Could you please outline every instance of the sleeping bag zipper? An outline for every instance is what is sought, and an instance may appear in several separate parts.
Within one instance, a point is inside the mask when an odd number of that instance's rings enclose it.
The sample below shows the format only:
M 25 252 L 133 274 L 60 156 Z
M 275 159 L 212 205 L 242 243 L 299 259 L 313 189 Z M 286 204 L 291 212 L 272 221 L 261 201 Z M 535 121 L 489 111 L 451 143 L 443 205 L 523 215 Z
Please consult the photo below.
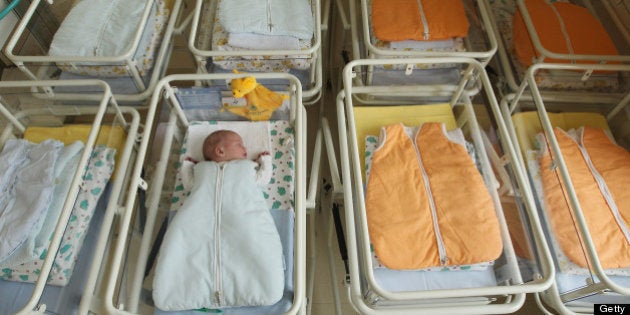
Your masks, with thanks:
M 271 1 L 273 0 L 267 0 L 267 14 L 268 28 L 270 33 L 272 33 L 272 25 L 273 27 L 271 14 L 272 13 L 271 6 Z
M 423 36 L 424 40 L 429 40 L 429 26 L 426 17 L 424 9 L 422 4 L 422 0 L 417 0 L 417 2 L 419 10 L 420 17 L 423 25 L 423 31 L 424 29 Z
M 580 141 L 577 146 L 579 149 L 585 162 L 597 184 L 598 187 L 601 193 L 609 207 L 611 213 L 613 217 L 624 236 L 627 242 L 630 243 L 630 232 L 628 227 L 622 217 L 610 191 L 604 179 L 597 170 L 593 164 L 589 154 L 584 146 L 582 135 L 580 137 Z
M 219 165 L 218 167 L 217 178 L 215 188 L 215 215 L 214 238 L 215 251 L 214 264 L 214 272 L 215 288 L 214 297 L 218 307 L 222 307 L 222 288 L 221 265 L 221 239 L 220 241 L 221 215 L 222 191 L 221 189 L 223 181 L 224 169 L 225 165 Z
M 430 206 L 433 224 L 438 250 L 439 257 L 441 265 L 446 265 L 448 258 L 446 252 L 446 248 L 443 240 L 438 222 L 438 217 L 435 202 L 432 193 L 428 176 L 426 173 L 420 152 L 417 144 L 413 146 L 415 150 L 420 170 L 422 174 L 425 190 L 427 193 Z M 413 141 L 415 142 L 420 131 L 419 128 Z

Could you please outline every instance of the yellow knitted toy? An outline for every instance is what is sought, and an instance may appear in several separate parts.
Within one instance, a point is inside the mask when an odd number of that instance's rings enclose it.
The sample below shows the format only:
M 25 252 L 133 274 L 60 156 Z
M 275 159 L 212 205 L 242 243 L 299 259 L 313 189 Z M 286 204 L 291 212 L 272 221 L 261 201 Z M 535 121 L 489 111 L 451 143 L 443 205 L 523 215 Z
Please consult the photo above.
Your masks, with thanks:
M 245 117 L 253 121 L 269 120 L 274 111 L 281 106 L 284 100 L 289 98 L 288 95 L 276 93 L 259 84 L 253 76 L 248 76 L 231 80 L 232 93 L 235 98 L 245 97 L 246 101 L 246 106 L 237 106 L 224 104 L 224 109 L 240 116 Z M 233 73 L 239 73 L 235 69 Z

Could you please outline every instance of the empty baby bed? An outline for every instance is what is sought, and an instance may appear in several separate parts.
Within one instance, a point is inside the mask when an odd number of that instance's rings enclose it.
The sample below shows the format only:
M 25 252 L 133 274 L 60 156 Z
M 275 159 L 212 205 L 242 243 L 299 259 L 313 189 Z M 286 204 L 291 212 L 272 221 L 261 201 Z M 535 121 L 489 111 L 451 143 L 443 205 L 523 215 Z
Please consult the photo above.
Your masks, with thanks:
M 479 80 L 484 91 L 489 92 L 488 108 L 496 114 L 499 106 L 492 99 L 490 85 L 481 63 L 469 58 L 444 58 L 410 59 L 414 63 L 451 63 L 469 67 L 471 76 L 454 86 L 414 85 L 358 86 L 352 77 L 367 64 L 403 64 L 405 60 L 393 59 L 351 61 L 344 69 L 344 90 L 338 95 L 337 110 L 343 184 L 343 206 L 345 213 L 349 271 L 349 298 L 355 309 L 366 314 L 403 314 L 425 312 L 433 314 L 486 314 L 520 308 L 525 293 L 545 290 L 551 283 L 550 277 L 524 281 L 519 271 L 503 213 L 500 199 L 515 197 L 501 196 L 493 169 L 503 169 L 501 165 L 491 165 L 486 152 L 489 148 L 484 144 L 482 127 L 476 116 L 473 103 L 481 101 L 478 91 L 467 90 L 465 80 Z M 415 94 L 415 103 L 362 104 L 356 96 L 362 93 L 376 93 L 395 97 L 397 93 L 405 94 L 411 100 Z M 434 94 L 449 93 L 451 102 L 443 103 L 432 101 Z M 538 234 L 537 246 L 545 247 L 543 236 Z M 529 217 L 536 222 L 536 213 Z M 545 260 L 549 270 L 552 262 Z M 455 204 L 464 200 L 467 205 Z M 474 241 L 478 237 L 485 241 Z
M 593 93 L 588 97 L 576 97 L 570 90 L 550 97 L 539 89 L 534 78 L 539 66 L 535 66 L 522 85 L 523 94 L 509 96 L 502 104 L 514 140 L 518 144 L 524 170 L 533 189 L 549 246 L 554 257 L 556 274 L 554 282 L 550 289 L 539 294 L 542 309 L 555 313 L 593 313 L 595 303 L 623 303 L 628 300 L 629 286 L 627 238 L 627 202 L 624 198 L 628 186 L 626 173 L 630 162 L 628 150 L 628 134 L 624 127 L 627 123 L 628 93 Z M 582 66 L 584 71 L 612 70 L 628 72 L 628 66 L 594 66 Z M 535 257 L 530 257 L 528 264 L 535 266 Z M 558 70 L 567 69 L 556 64 Z
M 281 0 L 237 2 L 221 0 L 207 1 L 197 0 L 188 45 L 197 62 L 198 72 L 209 73 L 227 73 L 237 70 L 241 72 L 288 72 L 299 78 L 303 87 L 304 102 L 313 103 L 319 99 L 322 86 L 322 57 L 321 4 L 319 0 L 303 0 L 295 1 Z
M 525 77 L 525 72 L 532 64 L 543 63 L 588 64 L 598 63 L 617 64 L 629 61 L 630 35 L 628 28 L 619 21 L 619 13 L 612 9 L 612 1 L 566 0 L 547 1 L 534 0 L 499 1 L 493 0 L 491 4 L 494 24 L 501 44 L 498 51 L 498 68 L 508 89 L 514 92 Z M 537 71 L 537 80 L 540 88 L 545 90 L 564 89 L 599 91 L 622 91 L 627 88 L 627 78 L 622 77 L 623 73 L 602 71 L 581 71 L 579 67 L 574 69 L 558 70 L 545 69 Z
M 102 259 L 102 253 L 94 249 L 107 244 L 98 242 L 98 233 L 112 229 L 112 217 L 124 195 L 121 195 L 139 126 L 139 113 L 133 108 L 118 106 L 105 82 L 94 80 L 70 81 L 0 81 L 0 109 L 4 126 L 0 139 L 1 149 L 0 158 L 3 196 L 1 221 L 2 247 L 0 282 L 0 314 L 31 314 L 47 312 L 53 314 L 67 314 L 76 312 L 78 305 L 77 300 L 87 288 L 86 282 L 92 261 Z M 48 96 L 38 95 L 39 91 L 60 86 L 91 90 L 101 99 L 97 102 L 78 99 L 72 101 L 52 99 Z
M 64 79 L 99 79 L 107 81 L 120 102 L 141 102 L 149 97 L 157 81 L 164 75 L 172 46 L 171 40 L 180 14 L 181 1 L 162 0 L 107 1 L 99 0 L 77 1 L 66 13 L 58 13 L 61 17 L 51 42 L 42 44 L 42 52 L 25 51 L 20 48 L 21 41 L 29 35 L 27 29 L 37 22 L 37 8 L 48 4 L 44 1 L 33 1 L 8 42 L 6 50 L 7 57 L 22 70 L 27 77 L 34 80 Z M 59 93 L 68 94 L 82 92 L 79 90 L 69 90 L 60 89 Z M 51 9 L 61 11 L 53 4 Z
M 94 313 L 141 314 L 192 314 L 202 311 L 241 314 L 298 314 L 305 308 L 305 197 L 305 146 L 304 113 L 299 82 L 294 76 L 278 73 L 274 74 L 255 74 L 257 80 L 272 79 L 284 83 L 283 88 L 273 90 L 288 96 L 282 106 L 273 113 L 270 120 L 250 121 L 227 110 L 246 105 L 218 87 L 176 87 L 175 83 L 215 80 L 229 81 L 244 76 L 233 74 L 198 74 L 168 76 L 161 80 L 151 102 L 145 126 L 152 126 L 151 137 L 141 144 L 139 156 L 145 162 L 137 164 L 131 182 L 131 188 L 147 181 L 147 193 L 128 192 L 136 197 L 128 203 L 119 233 L 124 236 L 116 241 L 111 261 L 104 269 L 104 298 L 84 302 Z M 277 276 L 251 274 L 252 270 L 235 270 L 242 276 L 256 284 L 260 276 L 273 276 L 273 282 L 281 285 L 279 299 L 271 304 L 243 306 L 230 297 L 246 300 L 256 293 L 239 286 L 228 292 L 232 277 L 222 272 L 240 265 L 226 260 L 204 268 L 201 257 L 187 259 L 192 268 L 182 266 L 172 269 L 169 260 L 178 252 L 176 233 L 182 228 L 194 229 L 191 221 L 187 226 L 185 212 L 191 208 L 187 202 L 192 197 L 190 182 L 190 161 L 204 161 L 201 148 L 206 135 L 220 129 L 228 129 L 236 132 L 242 137 L 250 158 L 255 158 L 260 152 L 269 151 L 273 167 L 272 179 L 260 193 L 280 238 L 282 252 L 273 259 L 282 259 L 284 266 L 283 274 Z M 228 249 L 238 242 L 234 233 L 251 240 L 253 230 L 245 229 L 227 213 L 223 212 L 214 226 L 221 238 L 199 239 L 189 244 L 220 244 L 219 249 Z M 217 284 L 212 292 L 201 290 L 188 291 L 187 283 L 198 285 L 197 278 L 216 284 L 215 272 L 223 273 L 222 281 L 225 291 Z M 245 262 L 256 254 L 272 254 L 243 251 L 236 254 Z M 191 258 L 200 252 L 183 252 Z M 168 275 L 173 275 L 185 281 L 181 282 Z

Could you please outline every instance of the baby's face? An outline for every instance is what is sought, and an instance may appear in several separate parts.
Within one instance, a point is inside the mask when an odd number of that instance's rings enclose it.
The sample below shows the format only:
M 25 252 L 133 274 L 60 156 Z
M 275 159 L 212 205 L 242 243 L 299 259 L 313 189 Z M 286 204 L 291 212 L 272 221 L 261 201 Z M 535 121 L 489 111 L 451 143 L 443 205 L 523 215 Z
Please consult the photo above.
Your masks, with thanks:
M 241 137 L 237 134 L 228 134 L 224 140 L 224 145 L 225 159 L 228 160 L 239 159 L 243 159 L 247 158 L 247 152 Z

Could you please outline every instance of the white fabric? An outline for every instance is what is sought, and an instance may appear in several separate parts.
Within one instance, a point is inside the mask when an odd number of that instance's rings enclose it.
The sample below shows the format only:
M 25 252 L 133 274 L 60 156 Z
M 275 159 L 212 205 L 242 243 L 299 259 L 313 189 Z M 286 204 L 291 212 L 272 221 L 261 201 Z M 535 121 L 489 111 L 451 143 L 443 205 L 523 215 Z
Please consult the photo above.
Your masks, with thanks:
M 70 11 L 55 34 L 49 50 L 49 56 L 118 56 L 130 49 L 134 37 L 139 25 L 145 7 L 148 0 L 82 0 Z
M 153 301 L 160 310 L 184 310 L 188 309 L 272 305 L 282 298 L 284 287 L 284 261 L 280 238 L 260 188 L 255 182 L 256 162 L 244 159 L 221 163 L 211 162 L 198 162 L 194 168 L 196 181 L 190 195 L 175 216 L 165 235 L 157 260 L 153 285 Z
M 440 49 L 447 49 L 454 48 L 456 45 L 454 39 L 447 39 L 443 40 L 418 41 L 414 40 L 394 41 L 389 42 L 390 48 L 397 49 L 417 49 L 421 50 Z
M 263 186 L 269 183 L 272 176 L 272 171 L 271 155 L 265 155 L 259 157 L 257 161 L 259 165 L 255 180 L 258 185 Z M 186 159 L 183 163 L 181 173 L 182 184 L 185 190 L 191 190 L 194 185 L 194 173 L 193 171 L 195 163 Z
M 302 39 L 308 40 L 312 38 L 314 31 L 314 21 L 310 2 L 306 0 L 242 0 L 238 1 L 221 1 L 218 10 L 219 21 L 229 33 L 253 33 L 267 35 L 281 35 L 292 36 Z
M 79 279 L 84 279 L 82 271 L 86 266 L 79 266 L 75 268 L 75 264 L 79 264 L 84 252 L 89 256 L 94 246 L 95 241 L 89 240 L 97 237 L 98 233 L 92 234 L 93 230 L 100 228 L 99 220 L 106 204 L 102 198 L 106 194 L 108 182 L 114 170 L 116 149 L 107 147 L 103 145 L 96 145 L 91 152 L 89 161 L 80 185 L 80 189 L 77 195 L 69 200 L 75 201 L 69 218 L 65 223 L 65 230 L 59 244 L 57 252 L 52 254 L 55 258 L 46 284 L 54 286 L 67 286 L 74 287 L 76 282 L 82 282 L 82 280 L 71 281 L 78 269 Z M 1 269 L 0 279 L 9 281 L 30 282 L 36 282 L 39 277 L 44 260 L 48 253 L 51 234 L 45 236 L 43 231 L 44 226 L 40 232 L 41 240 L 46 243 L 35 249 L 37 258 L 23 264 Z M 58 218 L 53 222 L 46 222 L 54 227 L 59 222 Z M 84 240 L 89 234 L 88 243 L 84 245 Z M 70 314 L 67 312 L 55 312 L 55 314 Z M 97 220 L 96 227 L 90 222 Z M 52 198 L 67 198 L 63 196 L 55 196 Z
M 14 179 L 19 168 L 26 160 L 28 156 L 27 155 L 28 146 L 22 141 L 9 140 L 5 145 L 0 155 L 0 217 L 1 217 L 12 201 L 11 191 L 13 188 Z
M 30 235 L 27 238 L 12 254 L 0 263 L 0 268 L 6 268 L 15 266 L 39 258 L 39 253 L 46 249 L 51 235 L 55 228 L 65 200 L 71 185 L 70 185 L 81 156 L 80 153 L 83 148 L 83 144 L 78 141 L 61 149 L 59 156 L 55 165 L 54 176 L 54 186 L 51 201 L 47 208 L 45 218 L 40 221 L 41 227 L 35 228 L 33 232 L 39 231 Z
M 48 246 L 49 240 L 55 229 L 60 214 L 67 197 L 71 184 L 73 178 L 77 169 L 84 145 L 81 141 L 77 141 L 64 148 L 56 166 L 55 174 L 56 180 L 53 199 L 49 207 L 45 222 L 35 240 L 34 246 L 34 252 L 40 252 Z
M 261 186 L 268 184 L 272 177 L 272 167 L 271 156 L 267 154 L 259 157 L 257 161 L 259 165 L 255 180 L 258 185 Z
M 493 267 L 478 270 L 426 271 L 422 270 L 416 271 L 409 271 L 393 270 L 385 268 L 378 268 L 373 270 L 375 281 L 385 290 L 396 292 L 414 291 L 437 290 L 448 290 L 455 289 L 478 288 L 492 286 L 497 286 L 497 281 Z
M 301 49 L 300 41 L 296 38 L 291 36 L 273 35 L 264 35 L 249 33 L 228 33 L 228 41 L 227 45 L 240 48 L 256 50 L 297 50 Z
M 12 199 L 2 211 L 0 218 L 0 261 L 7 259 L 18 247 L 26 241 L 28 237 L 39 231 L 52 196 L 54 180 L 54 169 L 56 161 L 63 143 L 53 140 L 47 140 L 39 144 L 35 145 L 25 140 L 19 139 L 20 144 L 27 147 L 26 153 L 29 159 L 20 165 L 15 177 L 9 179 L 9 185 L 2 186 L 13 186 L 8 192 Z

